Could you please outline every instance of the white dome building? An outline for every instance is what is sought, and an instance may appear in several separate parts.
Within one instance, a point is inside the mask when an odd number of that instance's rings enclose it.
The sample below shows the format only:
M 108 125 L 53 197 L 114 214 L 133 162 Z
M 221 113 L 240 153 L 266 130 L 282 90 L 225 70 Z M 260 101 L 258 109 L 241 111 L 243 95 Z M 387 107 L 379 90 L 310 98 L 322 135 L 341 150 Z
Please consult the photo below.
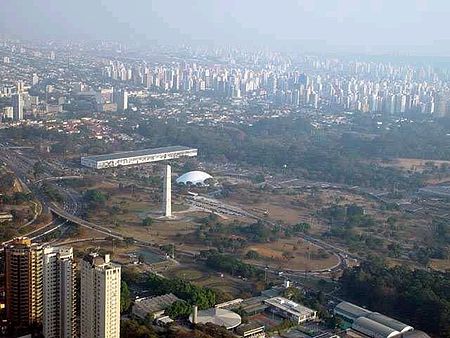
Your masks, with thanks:
M 220 308 L 211 308 L 206 310 L 198 311 L 198 315 L 191 314 L 189 318 L 190 322 L 194 324 L 200 323 L 203 324 L 212 323 L 219 326 L 224 326 L 228 331 L 240 325 L 242 321 L 241 316 L 238 314 L 229 310 L 224 309 Z M 196 311 L 194 309 L 194 314 Z M 194 320 L 194 316 L 196 317 Z
M 205 180 L 214 178 L 210 175 L 202 171 L 191 171 L 182 175 L 176 179 L 176 183 L 179 184 L 205 185 Z

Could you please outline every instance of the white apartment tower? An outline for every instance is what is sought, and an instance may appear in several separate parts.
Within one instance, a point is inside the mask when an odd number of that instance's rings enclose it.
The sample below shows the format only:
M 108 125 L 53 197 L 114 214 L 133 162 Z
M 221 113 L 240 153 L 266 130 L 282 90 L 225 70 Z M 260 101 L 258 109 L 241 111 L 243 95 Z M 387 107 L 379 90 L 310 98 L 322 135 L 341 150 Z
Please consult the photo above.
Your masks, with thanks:
M 164 173 L 163 200 L 163 208 L 164 216 L 166 217 L 170 217 L 172 216 L 171 203 L 171 166 L 166 164 L 165 168 Z
M 128 109 L 128 92 L 124 90 L 120 90 L 122 91 L 115 92 L 114 95 L 114 101 L 117 105 L 117 110 L 120 112 L 122 112 Z
M 23 99 L 22 94 L 18 93 L 13 95 L 11 101 L 12 101 L 13 111 L 13 119 L 14 121 L 18 121 L 23 120 L 23 115 L 24 103 Z
M 81 307 L 80 338 L 120 338 L 120 300 L 121 278 L 121 270 L 120 266 L 111 262 L 109 255 L 101 256 L 95 253 L 93 253 L 83 258 L 81 262 Z
M 48 247 L 44 249 L 43 260 L 43 285 L 44 283 L 43 298 L 44 305 L 43 314 L 43 332 L 45 338 L 71 338 L 77 336 L 76 299 L 76 266 L 73 257 L 73 248 L 64 248 Z

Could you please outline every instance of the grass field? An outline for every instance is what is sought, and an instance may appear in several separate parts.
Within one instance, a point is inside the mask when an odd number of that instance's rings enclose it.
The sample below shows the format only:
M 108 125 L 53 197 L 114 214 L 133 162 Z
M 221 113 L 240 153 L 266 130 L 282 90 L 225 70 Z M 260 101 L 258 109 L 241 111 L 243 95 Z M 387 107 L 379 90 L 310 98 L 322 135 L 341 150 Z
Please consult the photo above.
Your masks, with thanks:
M 183 264 L 179 266 L 171 268 L 163 273 L 167 278 L 174 278 L 174 277 L 189 281 L 197 285 L 206 287 L 228 294 L 233 298 L 239 297 L 243 295 L 243 293 L 252 293 L 253 286 L 251 282 L 235 278 L 227 274 L 222 275 L 215 271 L 209 269 L 200 263 L 196 264 Z
M 284 239 L 268 244 L 261 244 L 251 245 L 246 248 L 246 252 L 253 250 L 257 252 L 262 258 L 255 260 L 245 260 L 249 263 L 252 263 L 260 265 L 268 265 L 273 268 L 277 268 L 297 270 L 310 270 L 327 269 L 332 267 L 338 263 L 338 259 L 333 255 L 329 255 L 325 258 L 319 258 L 319 248 L 300 239 Z M 289 254 L 289 258 L 283 257 L 288 254 Z

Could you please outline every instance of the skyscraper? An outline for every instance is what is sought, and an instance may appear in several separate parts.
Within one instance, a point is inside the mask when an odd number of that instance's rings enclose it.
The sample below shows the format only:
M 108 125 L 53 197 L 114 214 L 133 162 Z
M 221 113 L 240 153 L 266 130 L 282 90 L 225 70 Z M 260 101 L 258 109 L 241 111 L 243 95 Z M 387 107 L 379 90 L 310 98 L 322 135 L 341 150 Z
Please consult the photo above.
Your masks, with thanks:
M 15 94 L 12 96 L 13 116 L 13 120 L 15 121 L 19 121 L 23 119 L 23 107 L 24 105 L 22 95 L 18 93 L 19 94 Z
M 32 244 L 30 239 L 25 237 L 14 238 L 14 240 L 5 246 L 5 280 L 6 310 L 8 325 L 17 328 L 25 328 L 35 323 L 40 323 L 42 319 L 43 305 L 43 288 L 42 261 L 43 250 L 41 246 L 37 244 Z
M 80 338 L 120 338 L 120 298 L 121 276 L 121 270 L 120 266 L 111 262 L 109 255 L 101 256 L 95 253 L 93 253 L 83 258 L 81 262 L 81 317 Z
M 120 111 L 124 111 L 128 109 L 128 94 L 125 90 L 121 90 L 121 91 L 116 92 L 114 96 L 115 96 L 115 100 L 114 100 L 117 105 L 117 110 Z
M 44 284 L 43 291 L 43 299 L 44 303 L 43 312 L 43 333 L 46 338 L 67 338 L 76 337 L 77 333 L 76 320 L 76 267 L 73 258 L 73 252 L 72 248 L 66 248 L 46 247 L 43 253 L 43 280 Z

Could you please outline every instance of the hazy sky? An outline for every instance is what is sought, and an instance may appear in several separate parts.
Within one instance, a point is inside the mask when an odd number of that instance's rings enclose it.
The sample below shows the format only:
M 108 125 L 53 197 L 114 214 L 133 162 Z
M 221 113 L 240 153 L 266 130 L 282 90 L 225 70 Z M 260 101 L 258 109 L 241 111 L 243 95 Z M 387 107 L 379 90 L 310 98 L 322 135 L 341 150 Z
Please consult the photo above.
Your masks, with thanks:
M 250 43 L 282 46 L 295 43 L 313 48 L 370 52 L 407 52 L 450 55 L 450 31 L 448 23 L 450 16 L 450 0 L 445 0 L 0 0 L 0 32 L 26 38 L 91 39 L 149 39 L 175 42 L 193 40 L 205 40 L 220 43 Z

